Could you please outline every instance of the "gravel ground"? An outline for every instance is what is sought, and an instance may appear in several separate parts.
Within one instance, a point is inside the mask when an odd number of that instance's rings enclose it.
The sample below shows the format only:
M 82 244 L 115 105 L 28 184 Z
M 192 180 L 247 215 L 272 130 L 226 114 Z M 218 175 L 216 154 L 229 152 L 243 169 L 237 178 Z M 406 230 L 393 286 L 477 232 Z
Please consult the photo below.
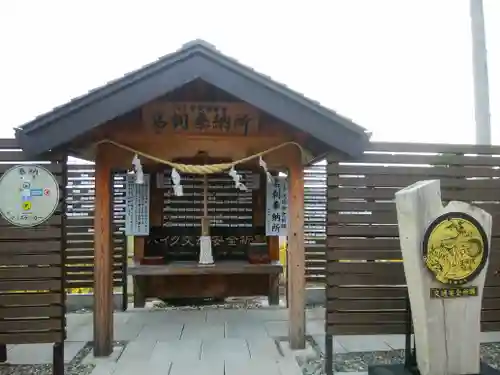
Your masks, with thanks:
M 227 298 L 224 302 L 216 303 L 211 302 L 213 301 L 208 301 L 204 303 L 199 303 L 195 305 L 174 305 L 168 304 L 164 302 L 158 301 L 153 302 L 151 308 L 153 310 L 197 310 L 220 309 L 259 309 L 264 307 L 268 307 L 267 302 L 267 298 Z
M 159 300 L 151 301 L 146 303 L 146 309 L 149 309 L 153 311 L 162 310 L 168 311 L 171 310 L 196 310 L 219 309 L 249 309 L 272 308 L 282 308 L 285 306 L 284 297 L 280 305 L 270 307 L 268 304 L 267 297 L 236 297 L 234 298 L 228 298 L 223 302 L 213 302 L 209 300 L 204 302 L 200 301 L 195 304 L 169 304 Z M 91 309 L 84 308 L 71 312 L 76 314 L 83 313 L 92 313 Z
M 367 371 L 368 366 L 384 364 L 399 364 L 404 362 L 404 350 L 394 350 L 390 351 L 362 352 L 354 352 L 334 355 L 334 372 L 360 372 Z M 481 357 L 484 362 L 497 369 L 500 369 L 500 343 L 486 343 L 481 345 Z M 323 358 L 318 356 L 315 358 L 298 358 L 298 361 L 301 366 L 304 375 L 323 375 Z
M 0 375 L 52 375 L 52 364 L 24 365 L 0 364 Z M 93 365 L 85 365 L 81 363 L 86 356 L 91 352 L 92 348 L 91 346 L 87 344 L 76 355 L 71 362 L 65 365 L 65 375 L 86 375 L 90 374 L 95 366 Z

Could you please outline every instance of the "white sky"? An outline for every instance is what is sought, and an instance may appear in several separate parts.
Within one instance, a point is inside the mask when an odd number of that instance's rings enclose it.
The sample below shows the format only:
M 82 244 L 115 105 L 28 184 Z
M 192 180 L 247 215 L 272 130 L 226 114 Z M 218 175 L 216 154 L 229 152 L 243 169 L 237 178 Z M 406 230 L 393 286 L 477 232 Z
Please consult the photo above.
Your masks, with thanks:
M 275 0 L 231 1 L 213 0 L 113 1 L 0 0 L 0 137 L 13 137 L 13 128 L 50 109 L 179 48 L 185 42 L 199 37 L 206 40 L 228 55 L 352 119 L 374 133 L 373 140 L 471 143 L 475 141 L 473 103 L 470 29 L 468 0 L 301 0 L 293 1 Z M 489 58 L 493 143 L 500 144 L 500 0 L 484 0 Z

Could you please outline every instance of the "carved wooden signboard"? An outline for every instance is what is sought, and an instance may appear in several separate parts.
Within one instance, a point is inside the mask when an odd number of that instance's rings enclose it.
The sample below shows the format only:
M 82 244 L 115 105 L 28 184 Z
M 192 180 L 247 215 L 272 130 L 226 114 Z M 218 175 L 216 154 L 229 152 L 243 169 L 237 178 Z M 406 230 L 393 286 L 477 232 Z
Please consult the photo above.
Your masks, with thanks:
M 268 181 L 266 195 L 266 236 L 287 236 L 288 216 L 288 188 L 287 179 L 284 177 L 275 177 L 273 182 Z
M 150 186 L 150 176 L 147 174 L 144 175 L 144 184 L 137 184 L 135 175 L 131 175 L 127 174 L 126 181 L 126 201 L 125 234 L 128 236 L 145 236 L 149 235 L 150 224 L 149 226 Z
M 488 263 L 492 221 L 491 215 L 481 209 L 462 202 L 450 202 L 447 206 L 442 206 L 439 180 L 418 182 L 396 193 L 396 203 L 400 241 L 413 321 L 416 349 L 416 361 L 421 375 L 474 374 L 484 373 L 487 366 L 480 363 L 480 329 L 482 297 Z
M 224 134 L 233 135 L 250 135 L 258 132 L 259 120 L 259 115 L 257 110 L 253 107 L 244 103 L 238 102 L 234 103 L 200 102 L 172 102 L 164 100 L 158 100 L 145 105 L 142 110 L 143 121 L 147 128 L 159 134 L 164 133 L 186 133 L 214 135 L 220 135 Z
M 242 235 L 238 236 L 211 236 L 212 247 L 218 247 L 222 246 L 229 247 L 236 247 L 242 245 L 248 245 L 258 240 L 260 236 L 252 235 Z M 152 238 L 157 243 L 163 243 L 171 247 L 188 247 L 199 246 L 200 242 L 200 236 L 167 235 L 162 237 Z

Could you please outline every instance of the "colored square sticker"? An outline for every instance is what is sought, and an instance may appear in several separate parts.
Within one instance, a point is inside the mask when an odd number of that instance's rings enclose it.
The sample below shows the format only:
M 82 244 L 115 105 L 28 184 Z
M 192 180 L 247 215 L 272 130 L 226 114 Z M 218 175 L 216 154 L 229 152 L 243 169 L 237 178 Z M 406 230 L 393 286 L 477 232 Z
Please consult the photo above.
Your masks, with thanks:
M 43 190 L 41 189 L 31 189 L 31 196 L 42 196 L 43 194 Z

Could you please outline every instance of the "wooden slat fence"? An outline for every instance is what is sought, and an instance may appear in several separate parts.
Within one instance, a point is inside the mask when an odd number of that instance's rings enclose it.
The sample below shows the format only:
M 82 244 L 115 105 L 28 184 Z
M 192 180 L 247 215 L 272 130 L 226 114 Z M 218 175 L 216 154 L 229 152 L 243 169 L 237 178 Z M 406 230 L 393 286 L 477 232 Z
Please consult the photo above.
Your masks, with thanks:
M 61 188 L 61 203 L 54 215 L 45 223 L 34 228 L 17 228 L 0 217 L 0 361 L 6 361 L 6 344 L 43 343 L 57 343 L 54 347 L 54 374 L 63 374 L 63 345 L 65 337 L 64 248 L 64 225 L 63 208 L 64 193 Z M 12 166 L 25 163 L 28 159 L 12 140 L 0 140 L 0 177 Z M 45 161 L 36 162 L 54 173 L 60 184 L 65 170 L 65 162 Z
M 81 288 L 93 288 L 94 246 L 93 232 L 94 224 L 94 201 L 95 197 L 94 180 L 94 166 L 90 164 L 68 164 L 68 190 L 67 202 L 68 224 L 67 230 L 68 234 L 67 265 L 67 286 L 72 289 Z M 113 226 L 114 260 L 113 270 L 115 287 L 123 287 L 126 283 L 123 270 L 126 259 L 126 239 L 124 235 L 125 205 L 125 197 L 124 174 L 114 174 Z
M 67 233 L 68 237 L 67 246 L 67 262 L 66 267 L 68 292 L 90 292 L 93 284 L 93 219 L 95 191 L 94 186 L 94 164 L 71 162 L 68 164 L 67 199 Z M 309 282 L 324 283 L 325 279 L 326 191 L 326 166 L 324 162 L 305 169 L 305 220 L 306 262 L 306 277 Z M 126 239 L 123 234 L 125 213 L 125 202 L 124 173 L 114 175 L 114 216 L 113 220 L 114 228 L 114 281 L 115 287 L 123 287 L 125 279 L 123 271 L 123 265 L 126 260 Z M 8 146 L 10 150 L 18 149 L 4 154 L 3 159 L 11 164 L 2 164 L 2 170 L 26 160 L 14 139 L 1 140 L 3 146 Z M 21 160 L 11 160 L 14 156 Z
M 94 170 L 93 165 L 75 164 L 69 164 L 68 205 L 70 241 L 68 245 L 71 262 L 68 266 L 76 271 L 71 273 L 76 278 L 70 282 L 73 288 L 91 288 L 92 257 L 93 245 L 91 233 L 93 229 Z M 305 169 L 305 220 L 306 262 L 306 277 L 308 282 L 325 283 L 326 206 L 326 163 L 321 163 Z M 115 281 L 116 287 L 121 285 L 121 275 L 118 271 L 119 263 L 123 261 L 122 255 L 124 240 L 120 234 L 124 231 L 125 203 L 124 179 L 123 174 L 115 177 L 115 188 L 114 207 L 116 276 Z M 85 273 L 79 273 L 83 258 L 91 260 L 85 268 Z
M 68 266 L 71 277 L 69 281 L 71 288 L 91 288 L 92 284 L 93 250 L 92 229 L 93 230 L 94 171 L 93 165 L 85 164 L 69 164 L 68 190 L 69 240 L 68 246 L 69 260 Z M 306 246 L 306 277 L 308 282 L 325 284 L 326 205 L 326 163 L 322 163 L 306 168 L 304 177 L 305 183 L 305 223 L 304 227 Z M 115 286 L 121 286 L 123 278 L 118 265 L 123 261 L 124 248 L 126 241 L 122 235 L 125 216 L 125 199 L 124 179 L 123 174 L 115 177 L 114 212 L 115 236 Z M 80 262 L 84 260 L 89 260 L 88 264 Z
M 326 194 L 326 182 L 327 178 L 326 171 L 326 163 L 322 162 L 304 169 L 304 232 L 306 251 L 306 280 L 310 283 L 319 283 L 323 284 L 325 281 L 325 266 L 326 262 L 325 257 L 326 227 L 326 205 L 327 201 Z
M 394 197 L 396 191 L 417 181 L 427 179 L 440 179 L 443 201 L 458 200 L 469 202 L 485 209 L 493 215 L 493 223 L 491 255 L 484 296 L 482 319 L 482 330 L 500 330 L 500 278 L 496 275 L 500 267 L 500 147 L 494 146 L 382 143 L 373 143 L 360 159 L 346 163 L 334 156 L 328 157 L 327 294 L 327 325 L 329 334 L 360 334 L 403 333 L 405 329 L 405 303 L 406 287 L 399 242 Z
M 86 292 L 91 291 L 93 284 L 94 250 L 93 234 L 94 206 L 95 193 L 94 186 L 94 166 L 90 164 L 82 164 L 68 163 L 66 192 L 67 234 L 66 269 L 66 286 L 69 292 L 77 292 L 85 288 Z M 125 198 L 124 173 L 115 173 L 114 178 L 114 202 L 113 206 L 114 216 L 113 220 L 114 228 L 114 283 L 117 288 L 126 286 L 124 272 L 124 262 L 126 262 L 126 240 L 124 234 Z M 24 156 L 15 139 L 0 139 L 0 170 L 3 174 L 11 166 L 27 162 L 34 163 Z M 61 213 L 49 219 L 49 223 L 60 219 Z M 62 184 L 60 173 L 56 176 Z M 46 164 L 51 168 L 51 164 Z

